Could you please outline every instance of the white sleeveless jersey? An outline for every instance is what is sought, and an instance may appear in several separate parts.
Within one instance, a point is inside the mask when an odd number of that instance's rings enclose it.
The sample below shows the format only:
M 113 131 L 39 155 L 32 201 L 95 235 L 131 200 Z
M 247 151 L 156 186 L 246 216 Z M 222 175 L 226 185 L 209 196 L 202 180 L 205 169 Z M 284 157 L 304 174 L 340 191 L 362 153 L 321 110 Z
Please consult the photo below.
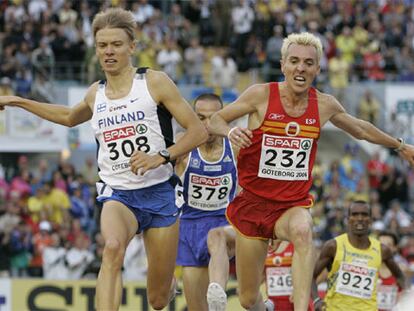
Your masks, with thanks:
M 173 174 L 172 164 L 168 163 L 146 172 L 142 177 L 132 173 L 129 162 L 131 156 L 136 149 L 153 155 L 173 144 L 173 133 L 170 113 L 165 107 L 156 103 L 151 96 L 148 90 L 145 75 L 136 73 L 130 93 L 125 98 L 115 99 L 106 98 L 105 92 L 106 84 L 104 80 L 100 82 L 96 95 L 93 114 L 91 121 L 98 147 L 97 158 L 99 175 L 102 181 L 114 189 L 127 190 L 145 188 L 168 180 Z

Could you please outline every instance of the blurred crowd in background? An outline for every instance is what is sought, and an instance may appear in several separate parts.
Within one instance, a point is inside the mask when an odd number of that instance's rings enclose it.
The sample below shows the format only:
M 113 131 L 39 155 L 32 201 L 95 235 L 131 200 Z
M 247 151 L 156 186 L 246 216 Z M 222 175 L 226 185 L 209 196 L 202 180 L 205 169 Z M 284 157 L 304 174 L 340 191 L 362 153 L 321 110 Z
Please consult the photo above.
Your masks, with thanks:
M 311 1 L 265 0 L 222 1 L 218 0 L 158 1 L 141 0 L 128 1 L 0 0 L 0 95 L 14 94 L 46 101 L 53 101 L 53 84 L 59 81 L 75 80 L 86 84 L 102 77 L 95 55 L 91 22 L 96 12 L 112 5 L 120 6 L 131 10 L 136 18 L 137 49 L 133 64 L 164 70 L 178 84 L 204 85 L 229 89 L 235 88 L 240 75 L 247 74 L 252 80 L 277 81 L 282 78 L 280 70 L 280 50 L 284 37 L 291 32 L 309 31 L 321 38 L 324 48 L 318 86 L 329 89 L 341 100 L 350 81 L 414 81 L 414 0 Z M 29 168 L 27 155 L 21 155 L 16 166 L 0 168 L 0 276 L 27 277 L 43 277 L 53 279 L 77 279 L 81 277 L 95 277 L 99 269 L 103 246 L 98 224 L 99 208 L 95 200 L 95 185 L 97 174 L 94 159 L 87 160 L 82 170 L 78 170 L 69 162 L 51 163 L 42 160 Z M 414 172 L 401 162 L 395 153 L 389 152 L 386 156 L 374 155 L 365 165 L 358 157 L 358 145 L 348 144 L 344 147 L 344 156 L 330 163 L 315 164 L 313 193 L 317 200 L 313 209 L 315 241 L 317 245 L 345 231 L 347 208 L 352 199 L 364 199 L 371 203 L 374 218 L 373 233 L 386 229 L 393 231 L 399 236 L 398 255 L 413 274 L 414 267 Z M 141 237 L 136 237 L 128 249 L 123 270 L 127 279 L 143 279 L 146 273 L 145 255 Z M 358 113 L 363 118 L 376 124 L 380 108 L 379 103 L 368 90 L 361 100 Z
M 321 61 L 322 74 L 318 77 L 318 86 L 331 87 L 340 100 L 349 81 L 414 81 L 414 0 L 351 0 L 347 1 L 327 0 L 192 0 L 174 1 L 126 0 L 86 1 L 43 0 L 0 0 L 0 70 L 1 84 L 10 84 L 13 92 L 23 96 L 51 99 L 51 82 L 62 80 L 72 80 L 89 83 L 103 76 L 95 57 L 91 23 L 96 12 L 110 6 L 120 6 L 132 11 L 136 19 L 137 51 L 133 61 L 138 66 L 144 66 L 164 70 L 176 83 L 206 84 L 224 88 L 235 88 L 239 74 L 250 74 L 252 83 L 257 80 L 274 81 L 281 79 L 280 64 L 280 50 L 283 39 L 288 33 L 308 31 L 321 38 L 324 48 L 324 54 Z

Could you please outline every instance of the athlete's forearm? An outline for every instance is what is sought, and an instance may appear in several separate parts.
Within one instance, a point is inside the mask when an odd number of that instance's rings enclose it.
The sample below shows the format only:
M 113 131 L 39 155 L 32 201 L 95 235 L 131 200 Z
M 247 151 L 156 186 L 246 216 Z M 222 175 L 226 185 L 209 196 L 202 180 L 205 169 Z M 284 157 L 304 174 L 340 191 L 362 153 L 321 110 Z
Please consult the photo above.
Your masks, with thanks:
M 12 105 L 13 106 L 19 107 L 32 113 L 42 118 L 52 122 L 66 126 L 71 126 L 70 115 L 71 109 L 62 105 L 54 104 L 42 103 L 32 100 L 16 97 L 16 101 L 13 102 Z
M 209 132 L 214 135 L 223 136 L 227 136 L 231 128 L 230 128 L 228 124 L 223 118 L 220 114 L 220 112 L 216 112 L 211 118 L 209 126 Z
M 202 123 L 197 121 L 195 122 L 188 127 L 184 135 L 172 146 L 168 148 L 170 155 L 170 159 L 173 160 L 177 159 L 177 158 L 187 154 L 193 149 L 204 143 L 207 140 L 208 136 L 207 130 L 205 128 Z
M 394 148 L 395 149 L 399 147 L 400 143 L 397 139 L 382 131 L 370 123 L 365 121 L 361 121 L 361 125 L 363 133 L 361 138 L 369 142 L 380 145 L 390 148 Z

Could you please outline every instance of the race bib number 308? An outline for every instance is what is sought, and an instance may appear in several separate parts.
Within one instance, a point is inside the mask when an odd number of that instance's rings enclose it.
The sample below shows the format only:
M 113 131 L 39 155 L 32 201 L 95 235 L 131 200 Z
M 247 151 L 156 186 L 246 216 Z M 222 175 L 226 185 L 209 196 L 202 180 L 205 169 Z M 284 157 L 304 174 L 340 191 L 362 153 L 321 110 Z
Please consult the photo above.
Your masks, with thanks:
M 336 287 L 336 292 L 346 295 L 358 298 L 365 299 L 371 299 L 373 291 L 375 284 L 375 280 L 377 269 L 373 268 L 359 266 L 354 264 L 346 263 L 342 263 L 340 268 L 338 272 L 338 277 Z
M 278 136 L 264 134 L 262 141 L 262 148 L 260 160 L 258 176 L 260 177 L 281 180 L 307 180 L 310 178 L 309 173 L 309 167 L 310 155 L 313 143 L 313 139 L 305 138 Z

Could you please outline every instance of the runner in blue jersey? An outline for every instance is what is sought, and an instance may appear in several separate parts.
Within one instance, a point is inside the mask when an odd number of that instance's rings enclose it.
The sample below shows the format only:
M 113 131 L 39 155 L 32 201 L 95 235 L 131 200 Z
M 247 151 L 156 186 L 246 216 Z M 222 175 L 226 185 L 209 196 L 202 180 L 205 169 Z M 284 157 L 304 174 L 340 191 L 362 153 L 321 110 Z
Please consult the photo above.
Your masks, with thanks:
M 236 151 L 227 138 L 210 135 L 206 143 L 193 150 L 186 156 L 178 159 L 176 167 L 176 172 L 181 178 L 183 182 L 184 203 L 180 220 L 180 228 L 177 264 L 183 267 L 184 292 L 189 311 L 220 310 L 225 310 L 227 299 L 225 289 L 229 272 L 229 259 L 234 256 L 234 244 L 235 234 L 233 230 L 228 224 L 225 214 L 226 207 L 235 196 L 237 188 Z M 197 115 L 207 128 L 211 115 L 222 108 L 222 102 L 219 96 L 212 94 L 202 94 L 195 100 L 194 108 Z
M 166 306 L 174 293 L 173 275 L 178 241 L 178 209 L 175 203 L 175 196 L 173 168 L 171 161 L 188 152 L 207 139 L 207 132 L 188 104 L 183 98 L 174 84 L 164 73 L 152 70 L 136 69 L 131 65 L 131 57 L 135 52 L 135 31 L 136 23 L 131 12 L 118 8 L 111 8 L 96 15 L 92 25 L 97 55 L 106 79 L 92 84 L 83 100 L 72 108 L 61 105 L 42 103 L 15 96 L 0 96 L 0 111 L 7 105 L 20 107 L 42 118 L 65 126 L 72 127 L 90 120 L 98 146 L 97 158 L 100 178 L 102 182 L 97 184 L 98 198 L 103 204 L 100 222 L 100 226 L 105 242 L 101 268 L 98 276 L 96 292 L 97 298 L 97 310 L 117 310 L 120 306 L 122 289 L 121 270 L 127 245 L 137 232 L 143 232 L 148 262 L 147 285 L 148 300 L 153 309 L 160 310 Z M 174 145 L 171 120 L 173 116 L 187 131 L 178 143 Z

